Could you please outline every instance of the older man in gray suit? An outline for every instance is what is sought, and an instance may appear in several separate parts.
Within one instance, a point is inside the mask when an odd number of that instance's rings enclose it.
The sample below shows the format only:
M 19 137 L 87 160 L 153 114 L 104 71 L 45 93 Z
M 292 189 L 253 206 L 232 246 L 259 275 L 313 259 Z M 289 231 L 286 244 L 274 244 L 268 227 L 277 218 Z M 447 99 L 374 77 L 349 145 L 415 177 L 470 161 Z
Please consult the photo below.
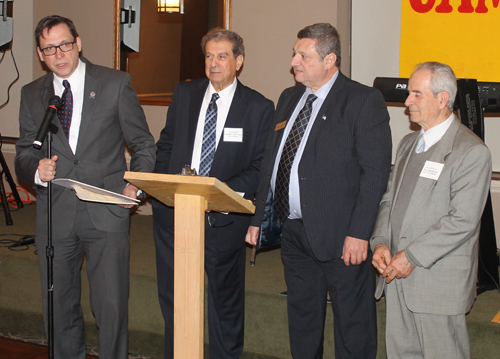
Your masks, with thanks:
M 491 158 L 489 150 L 480 139 L 461 123 L 452 112 L 456 91 L 456 78 L 451 68 L 443 64 L 431 62 L 419 65 L 409 79 L 409 95 L 406 101 L 412 122 L 418 123 L 422 127 L 421 131 L 407 135 L 400 143 L 387 191 L 382 199 L 374 232 L 371 241 L 371 246 L 374 251 L 373 264 L 381 274 L 379 285 L 386 283 L 386 302 L 387 308 L 386 341 L 388 358 L 470 358 L 470 348 L 465 318 L 475 299 L 480 220 L 489 189 L 491 173 Z
M 126 73 L 96 65 L 78 56 L 83 45 L 71 19 L 53 15 L 40 20 L 35 31 L 38 56 L 52 72 L 23 87 L 21 92 L 20 125 L 20 137 L 16 145 L 17 153 L 15 163 L 17 175 L 37 190 L 37 215 L 36 238 L 42 285 L 43 309 L 47 309 L 47 268 L 45 250 L 47 243 L 47 182 L 57 178 L 69 178 L 136 198 L 137 188 L 127 185 L 122 176 L 127 168 L 124 152 L 125 140 L 132 153 L 130 167 L 132 171 L 150 172 L 154 168 L 156 148 L 137 97 L 130 84 L 130 77 Z M 54 358 L 67 359 L 84 359 L 86 355 L 82 309 L 80 304 L 81 270 L 84 255 L 90 286 L 90 302 L 99 330 L 100 358 L 123 359 L 128 357 L 128 339 L 129 241 L 128 235 L 129 209 L 115 205 L 80 201 L 70 189 L 54 185 L 52 198 L 54 263 Z M 32 146 L 49 101 L 52 95 L 62 96 L 66 113 L 60 112 L 54 122 L 59 131 L 53 138 L 53 157 L 47 158 L 47 145 L 36 151 Z

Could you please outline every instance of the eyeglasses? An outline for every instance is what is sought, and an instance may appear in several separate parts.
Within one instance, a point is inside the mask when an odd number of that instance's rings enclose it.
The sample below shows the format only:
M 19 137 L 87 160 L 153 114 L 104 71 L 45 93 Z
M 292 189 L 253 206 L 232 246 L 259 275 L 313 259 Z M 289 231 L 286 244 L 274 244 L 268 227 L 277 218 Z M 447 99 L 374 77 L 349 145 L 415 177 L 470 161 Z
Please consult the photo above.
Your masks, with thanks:
M 72 42 L 70 42 L 64 43 L 58 46 L 50 46 L 39 50 L 46 56 L 51 56 L 56 54 L 58 48 L 62 52 L 68 52 L 72 50 L 73 50 L 74 45 L 75 41 Z

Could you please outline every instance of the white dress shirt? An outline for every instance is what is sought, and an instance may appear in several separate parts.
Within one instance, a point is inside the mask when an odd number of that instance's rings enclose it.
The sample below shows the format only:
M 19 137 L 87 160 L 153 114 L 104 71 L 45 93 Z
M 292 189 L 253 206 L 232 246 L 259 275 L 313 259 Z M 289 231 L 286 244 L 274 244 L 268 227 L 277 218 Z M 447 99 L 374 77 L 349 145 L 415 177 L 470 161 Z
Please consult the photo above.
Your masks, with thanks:
M 203 133 L 207 108 L 209 106 L 212 96 L 216 91 L 210 82 L 209 82 L 202 104 L 199 115 L 193 150 L 192 157 L 191 168 L 195 169 L 199 171 L 201 153 L 203 138 Z M 220 97 L 216 102 L 217 108 L 216 140 L 216 150 L 218 145 L 227 117 L 234 95 L 237 85 L 237 80 L 235 76 L 233 83 L 218 93 Z M 180 167 L 179 172 L 182 170 Z

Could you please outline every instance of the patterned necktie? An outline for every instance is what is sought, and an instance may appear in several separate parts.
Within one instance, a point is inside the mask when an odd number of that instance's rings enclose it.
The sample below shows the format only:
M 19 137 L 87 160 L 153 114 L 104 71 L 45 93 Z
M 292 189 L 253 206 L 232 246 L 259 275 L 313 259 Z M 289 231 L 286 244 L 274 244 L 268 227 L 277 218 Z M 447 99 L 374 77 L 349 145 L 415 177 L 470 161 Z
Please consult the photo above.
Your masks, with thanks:
M 209 171 L 210 171 L 214 156 L 216 147 L 216 135 L 217 113 L 218 110 L 216 102 L 219 97 L 218 93 L 214 93 L 207 109 L 204 126 L 202 147 L 200 161 L 199 176 L 208 176 Z
M 69 138 L 69 135 L 71 123 L 73 108 L 73 97 L 69 82 L 66 80 L 63 81 L 64 91 L 62 97 L 62 102 L 61 106 L 58 110 L 58 116 L 63 130 L 67 138 Z
M 312 110 L 312 104 L 318 98 L 314 94 L 310 94 L 307 99 L 306 103 L 300 112 L 293 125 L 284 145 L 277 172 L 274 203 L 274 210 L 280 221 L 282 224 L 288 217 L 290 212 L 289 207 L 289 188 L 291 168 L 297 151 L 310 118 Z
M 424 152 L 425 148 L 425 141 L 423 135 L 424 134 L 421 134 L 418 139 L 418 141 L 415 150 L 417 154 Z

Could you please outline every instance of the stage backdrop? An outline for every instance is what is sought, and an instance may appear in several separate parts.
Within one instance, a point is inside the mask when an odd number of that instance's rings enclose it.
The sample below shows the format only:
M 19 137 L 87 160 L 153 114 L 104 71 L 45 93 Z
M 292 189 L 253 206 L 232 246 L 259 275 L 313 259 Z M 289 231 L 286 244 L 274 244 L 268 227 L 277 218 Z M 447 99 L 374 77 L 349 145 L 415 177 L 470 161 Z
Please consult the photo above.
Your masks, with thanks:
M 458 78 L 471 78 L 479 81 L 500 82 L 500 47 L 498 43 L 498 38 L 500 23 L 500 13 L 499 0 L 403 0 L 401 12 L 400 73 L 400 77 L 410 77 L 415 64 L 431 60 L 445 63 L 451 66 Z

